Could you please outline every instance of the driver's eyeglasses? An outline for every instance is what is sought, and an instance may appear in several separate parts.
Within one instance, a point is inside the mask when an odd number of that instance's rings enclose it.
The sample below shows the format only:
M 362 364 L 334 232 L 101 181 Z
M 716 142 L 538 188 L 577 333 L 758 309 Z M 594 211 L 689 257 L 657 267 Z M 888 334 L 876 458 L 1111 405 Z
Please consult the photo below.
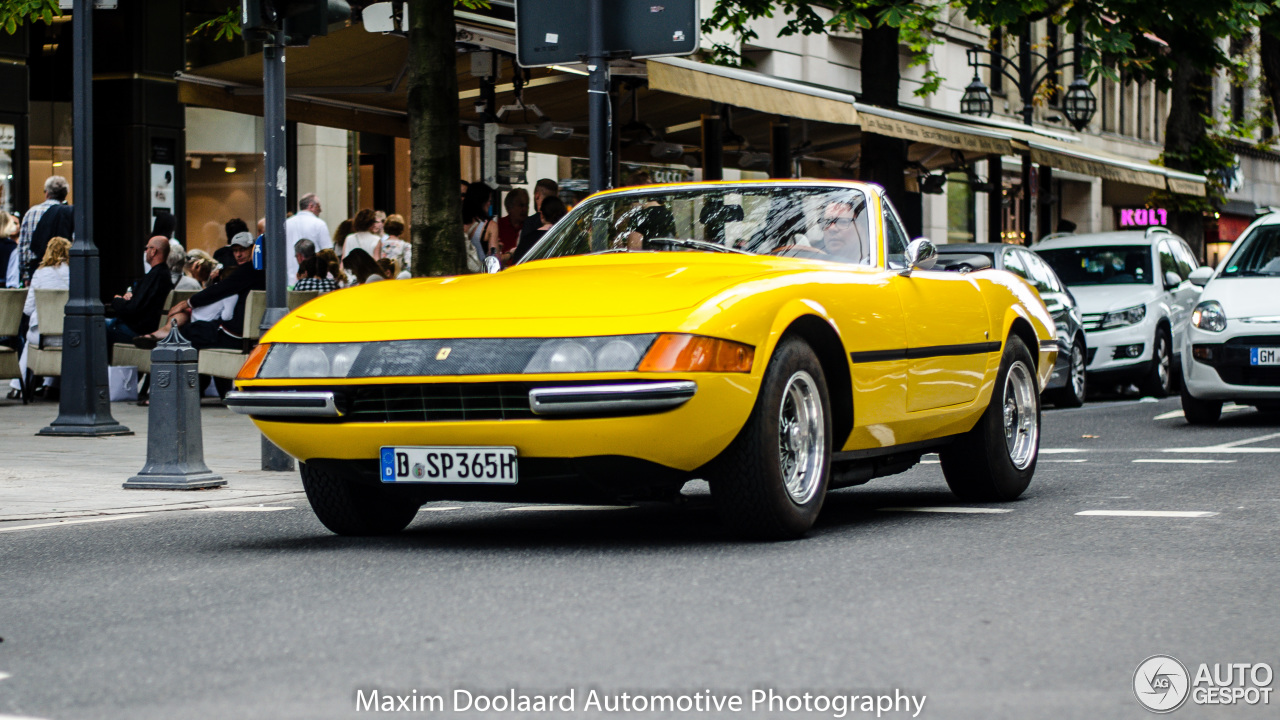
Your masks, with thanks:
M 853 225 L 853 218 L 841 217 L 837 217 L 835 218 L 824 218 L 821 222 L 822 228 L 827 229 L 834 226 L 843 229 L 847 229 Z

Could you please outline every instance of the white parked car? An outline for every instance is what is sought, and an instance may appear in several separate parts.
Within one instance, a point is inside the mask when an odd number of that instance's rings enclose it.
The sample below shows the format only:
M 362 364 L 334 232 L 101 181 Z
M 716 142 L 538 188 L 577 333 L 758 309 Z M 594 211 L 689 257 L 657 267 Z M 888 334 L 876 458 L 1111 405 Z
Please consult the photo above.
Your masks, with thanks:
M 1280 410 L 1280 213 L 1272 213 L 1254 222 L 1233 245 L 1225 260 L 1217 269 L 1201 268 L 1192 275 L 1192 281 L 1204 285 L 1204 291 L 1194 311 L 1183 349 L 1184 358 L 1182 404 L 1187 421 L 1194 424 L 1206 424 L 1218 421 L 1224 400 L 1253 405 L 1262 410 Z
M 1191 313 L 1198 301 L 1202 289 L 1189 280 L 1199 263 L 1185 241 L 1161 227 L 1142 231 L 1124 231 L 1075 235 L 1047 239 L 1031 248 L 1051 265 L 1080 304 L 1089 351 L 1087 369 L 1091 383 L 1138 384 L 1143 392 L 1160 398 L 1172 393 L 1177 361 Z

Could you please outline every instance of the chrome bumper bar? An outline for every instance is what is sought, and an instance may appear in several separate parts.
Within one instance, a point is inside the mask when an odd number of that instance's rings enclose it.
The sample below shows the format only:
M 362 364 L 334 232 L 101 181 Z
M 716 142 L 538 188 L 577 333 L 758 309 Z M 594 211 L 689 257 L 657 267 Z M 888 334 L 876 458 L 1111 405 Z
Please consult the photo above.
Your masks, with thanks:
M 225 398 L 226 405 L 235 412 L 246 415 L 263 416 L 339 417 L 343 414 L 336 406 L 334 393 L 329 391 L 289 392 L 256 391 L 250 392 L 230 391 Z
M 587 386 L 536 388 L 529 391 L 530 408 L 534 414 L 543 416 L 566 415 L 623 414 L 650 412 L 676 407 L 683 404 L 693 397 L 697 389 L 696 383 L 691 381 L 674 381 L 650 383 L 615 384 Z

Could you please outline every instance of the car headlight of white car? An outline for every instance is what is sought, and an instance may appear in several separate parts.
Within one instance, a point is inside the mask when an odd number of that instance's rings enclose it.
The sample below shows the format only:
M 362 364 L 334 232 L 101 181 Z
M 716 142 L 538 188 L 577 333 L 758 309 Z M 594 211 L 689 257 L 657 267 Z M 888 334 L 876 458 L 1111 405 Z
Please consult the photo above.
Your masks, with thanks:
M 1100 329 L 1109 329 L 1138 324 L 1145 318 L 1146 312 L 1145 304 L 1121 310 L 1107 313 L 1103 316 Z
M 1199 303 L 1192 311 L 1191 322 L 1194 327 L 1212 332 L 1223 332 L 1227 325 L 1227 317 L 1224 309 L 1219 302 L 1211 300 Z

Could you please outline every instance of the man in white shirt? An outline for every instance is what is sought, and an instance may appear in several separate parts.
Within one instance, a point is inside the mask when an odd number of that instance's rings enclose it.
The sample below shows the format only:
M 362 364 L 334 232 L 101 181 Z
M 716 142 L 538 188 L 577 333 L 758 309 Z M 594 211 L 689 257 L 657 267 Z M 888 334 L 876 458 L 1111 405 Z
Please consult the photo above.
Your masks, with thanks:
M 295 283 L 298 270 L 298 261 L 294 249 L 298 241 L 302 239 L 311 240 L 316 252 L 333 247 L 328 226 L 319 216 L 321 212 L 321 205 L 315 193 L 309 193 L 302 196 L 299 201 L 299 212 L 285 221 L 286 239 L 286 253 L 288 261 L 287 283 L 291 288 Z

